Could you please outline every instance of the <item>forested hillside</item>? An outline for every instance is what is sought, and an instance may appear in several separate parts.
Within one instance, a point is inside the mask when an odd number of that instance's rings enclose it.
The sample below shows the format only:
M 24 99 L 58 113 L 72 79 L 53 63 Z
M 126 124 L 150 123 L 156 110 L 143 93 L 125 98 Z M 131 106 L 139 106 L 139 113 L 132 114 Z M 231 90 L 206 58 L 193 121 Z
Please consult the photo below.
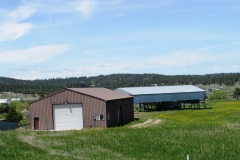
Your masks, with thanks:
M 76 87 L 103 87 L 113 89 L 120 87 L 128 87 L 147 86 L 151 86 L 151 84 L 157 84 L 158 86 L 163 85 L 179 85 L 194 84 L 192 85 L 201 84 L 206 85 L 211 84 L 215 84 L 231 86 L 235 83 L 240 81 L 240 73 L 222 73 L 220 74 L 193 75 L 174 75 L 174 76 L 154 74 L 120 74 L 102 75 L 91 77 L 81 77 L 59 78 L 48 79 L 34 80 L 21 80 L 10 78 L 0 77 L 0 92 L 9 92 L 9 91 L 18 93 L 31 94 L 38 94 L 42 92 L 46 94 L 49 94 L 65 88 Z

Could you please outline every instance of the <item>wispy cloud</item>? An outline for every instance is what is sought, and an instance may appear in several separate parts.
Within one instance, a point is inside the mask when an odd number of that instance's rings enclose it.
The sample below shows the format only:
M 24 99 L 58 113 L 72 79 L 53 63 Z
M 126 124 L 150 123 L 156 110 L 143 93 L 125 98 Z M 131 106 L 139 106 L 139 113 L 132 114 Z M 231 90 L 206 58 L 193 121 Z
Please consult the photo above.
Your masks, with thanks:
M 61 71 L 48 72 L 44 74 L 38 70 L 34 70 L 34 72 L 21 72 L 21 74 L 12 77 L 20 78 L 29 77 L 29 79 L 36 78 L 66 77 L 73 76 L 73 77 L 86 76 L 94 76 L 102 74 L 121 73 L 144 73 L 149 71 L 157 73 L 164 70 L 164 73 L 170 74 L 169 70 L 176 70 L 176 74 L 179 67 L 183 70 L 191 70 L 191 68 L 199 68 L 199 71 L 194 70 L 192 74 L 195 74 L 204 69 L 206 73 L 213 73 L 217 72 L 222 71 L 224 64 L 223 66 L 222 62 L 232 60 L 230 61 L 234 61 L 238 56 L 240 58 L 238 54 L 234 52 L 228 52 L 226 57 L 225 52 L 219 52 L 218 46 L 212 46 L 208 47 L 200 48 L 197 49 L 183 50 L 161 54 L 153 56 L 139 57 L 136 61 L 136 58 L 129 58 L 124 60 L 124 58 L 120 59 L 116 59 L 111 61 L 105 62 L 99 61 L 97 58 L 94 63 L 82 65 L 82 64 L 71 66 Z M 236 69 L 238 65 L 231 66 Z M 29 75 L 33 74 L 33 76 Z
M 0 42 L 3 41 L 12 41 L 17 39 L 28 33 L 33 27 L 31 24 L 27 23 L 8 23 L 4 24 L 0 24 L 1 25 L 0 28 Z
M 17 50 L 12 51 L 0 52 L 0 58 L 1 56 L 0 62 L 3 63 L 13 63 L 19 65 L 24 65 L 33 64 L 45 61 L 50 59 L 54 56 L 62 53 L 70 48 L 70 46 L 68 45 L 43 45 L 45 46 L 40 46 L 32 47 L 27 49 Z
M 105 65 L 100 65 L 97 67 L 108 67 Z
M 158 65 L 160 64 L 156 63 L 152 62 L 154 63 L 145 63 L 145 65 Z
M 85 0 L 81 1 L 77 7 L 77 10 L 83 15 L 81 16 L 87 17 L 89 16 L 94 12 L 95 8 L 97 2 L 93 0 Z
M 61 69 L 53 70 L 49 70 L 41 71 L 37 69 L 27 70 L 26 71 L 22 70 L 12 76 L 12 77 L 20 79 L 27 79 L 31 80 L 36 79 L 41 79 L 57 77 L 70 77 L 89 76 L 94 76 L 102 74 L 117 73 L 125 73 L 130 71 L 135 68 L 134 67 L 131 63 L 125 62 L 123 63 L 114 65 L 110 64 L 102 65 L 102 66 L 98 64 L 94 65 L 84 65 L 72 67 Z
M 15 77 L 13 78 L 20 79 L 31 80 L 40 79 L 44 79 L 56 77 L 64 77 L 62 78 L 71 77 L 78 77 L 84 75 L 85 72 L 81 70 L 75 70 L 57 69 L 59 70 L 55 70 L 43 71 L 35 70 L 21 71 L 12 76 Z
M 34 26 L 30 23 L 21 23 L 21 21 L 25 20 L 30 17 L 35 13 L 35 10 L 27 6 L 19 6 L 14 10 L 1 10 L 0 14 L 4 15 L 6 16 L 0 16 L 0 42 L 5 41 L 13 41 L 21 37 L 29 32 L 33 27 Z
M 70 0 L 72 1 L 64 0 L 33 0 L 35 1 L 29 0 L 22 0 L 25 5 L 28 5 L 42 13 L 49 13 L 54 14 L 65 13 L 80 12 L 83 17 L 88 17 L 96 13 L 112 11 L 116 12 L 113 14 L 121 17 L 121 16 L 125 15 L 124 11 L 131 11 L 133 10 L 156 6 L 156 2 L 152 3 L 148 1 L 149 2 L 146 2 L 136 3 L 132 1 L 114 0 Z M 164 0 L 162 1 L 157 3 L 157 6 L 165 6 L 169 4 L 169 0 Z
M 227 47 L 231 47 L 235 48 L 239 45 L 238 43 L 235 43 L 231 44 L 219 45 L 213 46 L 209 46 L 201 48 L 192 49 L 186 50 L 181 50 L 164 54 L 160 54 L 159 56 L 153 57 L 148 58 L 146 63 L 149 64 L 158 64 L 165 67 L 180 67 L 199 64 L 213 62 L 222 62 L 228 60 L 233 60 L 237 57 L 240 57 L 238 53 L 235 49 L 231 50 L 232 49 L 228 49 L 228 51 L 222 50 L 222 48 Z M 214 69 L 218 69 L 220 68 L 215 66 Z
M 101 11 L 113 11 L 113 10 L 117 12 L 123 12 L 137 10 L 141 10 L 145 8 L 156 7 L 156 6 L 161 7 L 167 6 L 168 5 L 172 3 L 168 0 L 164 0 L 156 2 L 155 0 L 143 1 L 140 2 L 142 3 L 135 3 L 134 1 L 112 0 L 108 0 L 104 1 L 98 0 L 98 10 Z M 155 2 L 152 2 L 153 1 Z
M 131 49 L 138 49 L 143 47 L 136 47 L 138 46 L 134 47 L 135 46 L 131 47 L 118 47 L 114 48 L 102 49 L 92 49 L 86 50 L 82 53 L 87 54 L 93 54 L 106 53 L 111 52 L 111 53 L 115 51 L 119 51 Z
M 29 5 L 30 7 L 35 9 L 38 12 L 44 14 L 59 14 L 66 13 L 64 14 L 76 12 L 74 13 L 80 12 L 83 17 L 87 17 L 94 13 L 95 10 L 98 3 L 97 0 L 70 0 L 72 1 L 64 0 L 57 0 L 59 1 L 51 0 L 34 0 L 36 1 L 28 0 L 23 0 L 23 2 L 25 5 Z
M 128 71 L 131 72 L 142 70 L 161 70 L 179 68 L 188 69 L 195 66 L 202 68 L 206 68 L 208 65 L 205 64 L 210 64 L 218 62 L 220 64 L 226 61 L 232 61 L 239 56 L 238 51 L 232 50 L 225 51 L 225 50 L 221 51 L 222 47 L 231 47 L 235 48 L 239 43 L 235 43 L 233 44 L 219 45 L 193 49 L 185 50 L 181 50 L 173 52 L 169 52 L 164 54 L 159 52 L 159 55 L 151 56 L 152 55 L 146 56 L 141 56 L 137 58 L 128 58 L 128 61 L 123 61 L 123 58 L 116 60 L 117 64 L 113 67 L 107 67 L 103 69 L 97 67 L 91 66 L 91 71 L 88 72 L 96 73 L 96 75 L 100 74 L 104 74 L 126 72 L 125 68 L 128 68 Z M 217 70 L 221 69 L 221 65 L 216 65 L 209 68 L 209 71 L 213 70 Z M 111 64 L 105 64 L 105 66 L 109 66 Z M 88 70 L 89 66 L 84 69 Z M 238 66 L 233 66 L 236 67 Z
M 212 66 L 212 69 L 217 70 L 217 71 L 221 69 L 221 66 L 217 65 Z
M 231 65 L 230 68 L 240 68 L 240 65 L 234 64 L 235 65 Z
M 9 21 L 18 22 L 26 19 L 30 17 L 36 12 L 35 9 L 32 8 L 28 6 L 18 6 L 16 10 L 10 11 L 9 10 L 6 14 L 7 16 L 7 20 Z

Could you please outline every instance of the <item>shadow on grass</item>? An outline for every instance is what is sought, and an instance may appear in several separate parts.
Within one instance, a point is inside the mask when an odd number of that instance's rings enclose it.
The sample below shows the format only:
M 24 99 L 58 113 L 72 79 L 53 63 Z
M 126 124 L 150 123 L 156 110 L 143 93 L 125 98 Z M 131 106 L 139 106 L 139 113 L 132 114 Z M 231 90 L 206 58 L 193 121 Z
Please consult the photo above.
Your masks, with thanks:
M 139 111 L 140 113 L 143 112 L 157 112 L 172 111 L 187 110 L 204 110 L 213 109 L 211 107 L 208 107 L 204 108 L 181 108 L 183 109 L 177 108 L 173 108 L 158 110 L 149 110 Z
M 139 121 L 141 119 L 139 118 L 134 118 L 133 120 L 125 122 L 120 123 L 117 125 L 111 126 L 107 128 L 111 128 L 118 127 L 123 127 L 124 126 L 132 123 L 136 121 Z
M 204 108 L 184 108 L 181 110 L 204 110 L 213 109 L 211 107 L 208 107 Z

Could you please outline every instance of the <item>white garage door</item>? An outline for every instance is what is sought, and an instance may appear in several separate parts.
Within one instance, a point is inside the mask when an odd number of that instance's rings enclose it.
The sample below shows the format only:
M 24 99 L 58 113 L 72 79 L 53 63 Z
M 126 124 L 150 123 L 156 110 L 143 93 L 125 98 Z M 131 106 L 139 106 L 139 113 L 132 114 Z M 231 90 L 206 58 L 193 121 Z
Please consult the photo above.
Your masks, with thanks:
M 82 129 L 83 127 L 83 122 L 82 109 L 82 105 L 80 104 L 67 104 L 63 105 L 53 105 L 54 126 L 54 129 L 57 130 L 65 130 Z

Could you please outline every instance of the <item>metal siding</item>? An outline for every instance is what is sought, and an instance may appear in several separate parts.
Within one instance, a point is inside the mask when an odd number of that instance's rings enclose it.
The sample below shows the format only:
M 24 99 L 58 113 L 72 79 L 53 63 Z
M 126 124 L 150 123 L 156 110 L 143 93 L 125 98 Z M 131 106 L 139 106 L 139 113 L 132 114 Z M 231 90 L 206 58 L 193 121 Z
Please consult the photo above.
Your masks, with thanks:
M 92 124 L 92 118 L 99 114 L 105 114 L 106 103 L 102 100 L 92 97 L 78 93 L 70 91 L 67 91 L 69 101 L 68 99 L 68 102 L 69 104 L 74 103 L 78 103 L 82 102 L 83 106 L 83 117 L 84 115 L 83 121 L 84 127 L 90 127 Z M 106 127 L 106 122 L 104 121 L 95 121 L 95 126 L 98 127 Z
M 40 125 L 40 130 L 45 130 L 50 129 L 48 130 L 53 130 L 53 110 L 52 108 L 53 104 L 65 104 L 66 100 L 69 104 L 80 103 L 78 104 L 83 104 L 83 126 L 86 127 L 90 127 L 91 124 L 92 126 L 92 117 L 97 115 L 100 114 L 104 114 L 105 117 L 106 115 L 106 102 L 100 99 L 95 98 L 68 90 L 64 90 L 64 91 L 58 93 L 44 99 L 35 102 L 31 104 L 30 105 L 30 129 L 34 130 L 33 129 L 33 118 L 35 117 L 39 117 Z M 95 123 L 96 128 L 97 127 L 106 127 L 106 121 L 99 121 Z
M 125 98 L 127 99 L 122 99 L 109 101 L 107 102 L 107 106 L 106 117 L 107 125 L 108 127 L 120 125 L 120 124 L 128 122 L 134 119 L 133 99 L 134 98 Z M 118 120 L 118 111 L 120 110 L 120 106 L 122 106 L 122 123 L 119 123 Z M 110 114 L 110 120 L 108 120 L 108 114 Z
M 52 110 L 51 106 L 52 106 L 50 102 L 51 102 L 51 97 L 44 99 L 44 101 L 39 101 L 36 103 L 34 103 L 32 108 L 30 109 L 33 109 L 33 114 L 32 111 L 30 112 L 31 118 L 32 121 L 34 117 L 39 117 L 40 130 L 51 129 L 53 127 L 52 122 Z M 31 125 L 32 127 L 34 126 L 32 125 Z
M 160 102 L 178 101 L 195 100 L 201 100 L 205 99 L 205 92 L 197 92 L 193 93 L 181 93 L 163 94 L 145 95 L 135 95 L 134 98 L 134 103 L 143 103 Z

